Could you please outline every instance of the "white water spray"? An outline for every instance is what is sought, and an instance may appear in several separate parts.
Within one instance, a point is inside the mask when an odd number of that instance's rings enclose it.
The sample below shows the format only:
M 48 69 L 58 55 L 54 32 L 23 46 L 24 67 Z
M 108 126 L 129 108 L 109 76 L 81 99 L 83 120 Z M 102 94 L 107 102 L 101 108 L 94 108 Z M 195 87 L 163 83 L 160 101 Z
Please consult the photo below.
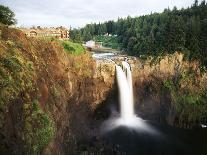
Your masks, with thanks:
M 126 123 L 134 117 L 134 111 L 133 96 L 132 79 L 130 67 L 128 63 L 126 62 L 122 62 L 123 68 L 123 70 L 120 66 L 116 65 L 116 73 L 117 81 L 119 89 L 119 95 L 120 105 L 121 117 Z
M 120 111 L 121 114 L 119 118 L 112 118 L 108 120 L 104 123 L 104 129 L 105 131 L 109 131 L 120 126 L 126 126 L 134 129 L 138 132 L 142 132 L 143 131 L 152 133 L 156 133 L 156 132 L 153 128 L 149 127 L 147 123 L 142 119 L 136 116 L 134 110 L 133 90 L 132 79 L 132 75 L 131 71 L 130 66 L 126 61 L 123 61 L 122 64 L 122 68 L 116 64 L 115 63 L 116 69 L 116 75 L 119 93 Z
M 133 108 L 134 105 L 134 101 L 133 97 L 134 99 L 133 92 L 133 88 L 132 77 L 131 68 L 129 64 L 125 61 L 122 62 L 123 68 L 123 69 L 125 72 L 129 86 L 130 96 L 131 94 L 131 101 L 132 99 L 131 104 Z M 134 114 L 134 111 L 133 112 Z

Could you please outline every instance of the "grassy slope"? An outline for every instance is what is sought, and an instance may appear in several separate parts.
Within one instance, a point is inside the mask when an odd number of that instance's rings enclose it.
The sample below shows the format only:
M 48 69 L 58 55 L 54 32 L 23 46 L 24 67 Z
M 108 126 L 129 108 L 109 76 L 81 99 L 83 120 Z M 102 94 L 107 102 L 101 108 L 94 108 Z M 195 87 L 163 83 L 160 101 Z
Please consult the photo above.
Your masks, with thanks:
M 71 54 L 75 55 L 79 55 L 83 53 L 84 49 L 84 48 L 81 44 L 75 43 L 68 41 L 60 41 L 60 42 L 63 46 L 66 51 Z

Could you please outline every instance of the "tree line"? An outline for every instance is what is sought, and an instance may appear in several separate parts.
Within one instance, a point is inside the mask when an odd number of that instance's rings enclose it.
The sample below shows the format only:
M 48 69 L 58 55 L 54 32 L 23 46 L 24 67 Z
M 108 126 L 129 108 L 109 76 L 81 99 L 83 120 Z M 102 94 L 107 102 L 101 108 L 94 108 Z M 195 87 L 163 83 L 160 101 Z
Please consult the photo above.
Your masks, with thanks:
M 134 55 L 138 56 L 143 55 L 152 55 L 157 56 L 162 55 L 168 53 L 172 53 L 176 51 L 180 51 L 185 52 L 185 55 L 190 59 L 200 59 L 203 64 L 207 65 L 207 3 L 203 0 L 199 5 L 198 0 L 195 0 L 193 5 L 185 9 L 178 9 L 175 7 L 172 9 L 167 8 L 161 13 L 151 13 L 150 15 L 146 15 L 133 18 L 129 16 L 126 18 L 120 18 L 116 21 L 108 21 L 103 23 L 99 23 L 87 24 L 84 28 L 78 29 L 74 29 L 70 31 L 70 38 L 77 42 L 86 41 L 91 39 L 95 36 L 107 34 L 117 35 L 118 39 L 117 39 L 122 49 L 126 51 L 130 55 Z

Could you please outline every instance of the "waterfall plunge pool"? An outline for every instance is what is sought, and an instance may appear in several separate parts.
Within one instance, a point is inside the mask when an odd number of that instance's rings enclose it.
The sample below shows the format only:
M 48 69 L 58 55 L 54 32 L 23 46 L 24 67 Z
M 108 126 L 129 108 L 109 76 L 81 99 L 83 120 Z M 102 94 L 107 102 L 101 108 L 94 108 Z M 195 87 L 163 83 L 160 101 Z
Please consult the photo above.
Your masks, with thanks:
M 136 116 L 134 111 L 133 98 L 132 79 L 130 67 L 127 62 L 122 62 L 122 68 L 116 64 L 116 75 L 119 93 L 120 110 L 120 114 L 115 117 L 111 117 L 109 120 L 105 121 L 101 127 L 102 135 L 103 140 L 105 141 L 115 148 L 115 154 L 138 155 L 203 155 L 207 154 L 207 129 L 203 128 L 193 129 L 180 129 L 168 126 L 169 125 L 161 125 L 157 123 L 144 120 Z
M 207 155 L 207 130 L 202 128 L 198 129 L 193 129 L 189 130 L 183 129 L 179 129 L 168 126 L 164 126 L 159 124 L 147 121 L 147 124 L 152 128 L 160 134 L 155 134 L 151 132 L 144 130 L 140 130 L 139 128 L 135 129 L 130 127 L 124 126 L 120 126 L 109 131 L 104 134 L 102 138 L 105 141 L 116 148 L 116 154 L 137 155 Z

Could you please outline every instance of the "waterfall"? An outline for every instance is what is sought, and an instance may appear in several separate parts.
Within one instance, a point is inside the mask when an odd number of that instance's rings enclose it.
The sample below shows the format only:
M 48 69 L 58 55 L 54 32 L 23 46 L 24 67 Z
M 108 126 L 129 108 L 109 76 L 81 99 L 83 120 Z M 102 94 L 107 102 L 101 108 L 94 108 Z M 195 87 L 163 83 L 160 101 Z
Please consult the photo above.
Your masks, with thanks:
M 130 65 L 125 61 L 122 62 L 122 67 L 118 66 L 115 62 L 111 60 L 115 65 L 116 69 L 116 76 L 118 87 L 119 92 L 120 112 L 120 117 L 113 117 L 103 123 L 103 126 L 100 128 L 105 129 L 102 131 L 106 132 L 114 129 L 120 126 L 126 126 L 130 128 L 134 129 L 138 132 L 148 132 L 156 134 L 158 134 L 158 132 L 152 128 L 142 119 L 136 116 L 134 110 L 133 90 L 132 79 L 132 75 L 130 67 Z
M 122 62 L 123 70 L 120 66 L 116 65 L 116 74 L 119 91 L 119 97 L 120 105 L 121 117 L 124 121 L 128 121 L 132 119 L 133 119 L 134 115 L 134 111 L 133 96 L 132 77 L 130 67 L 128 63 L 126 62 Z
M 124 70 L 127 77 L 127 82 L 128 80 L 130 95 L 131 93 L 132 104 L 134 104 L 133 95 L 133 89 L 132 76 L 131 69 L 129 68 L 131 68 L 129 64 L 125 61 L 122 62 L 123 67 L 123 71 Z

